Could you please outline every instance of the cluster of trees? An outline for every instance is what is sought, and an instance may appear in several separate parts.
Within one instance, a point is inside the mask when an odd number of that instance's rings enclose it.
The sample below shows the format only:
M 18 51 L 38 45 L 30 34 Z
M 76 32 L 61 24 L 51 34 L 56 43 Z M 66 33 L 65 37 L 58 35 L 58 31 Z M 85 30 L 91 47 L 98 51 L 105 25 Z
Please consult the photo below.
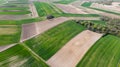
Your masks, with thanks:
M 84 26 L 88 29 L 95 32 L 99 33 L 110 34 L 118 36 L 120 36 L 120 20 L 115 20 L 117 19 L 114 20 L 112 19 L 108 21 L 106 25 L 100 24 L 95 23 L 91 21 L 86 21 L 80 20 L 75 22 L 79 24 L 80 24 Z
M 111 5 L 112 5 L 112 2 L 114 1 L 110 0 L 105 0 L 101 1 L 94 1 L 100 4 Z
M 51 19 L 56 18 L 52 15 L 47 15 L 46 19 Z
M 95 32 L 102 33 L 108 33 L 109 32 L 109 28 L 108 30 L 107 26 L 100 24 L 95 23 L 90 21 L 80 20 L 75 22 L 84 26 L 88 29 Z

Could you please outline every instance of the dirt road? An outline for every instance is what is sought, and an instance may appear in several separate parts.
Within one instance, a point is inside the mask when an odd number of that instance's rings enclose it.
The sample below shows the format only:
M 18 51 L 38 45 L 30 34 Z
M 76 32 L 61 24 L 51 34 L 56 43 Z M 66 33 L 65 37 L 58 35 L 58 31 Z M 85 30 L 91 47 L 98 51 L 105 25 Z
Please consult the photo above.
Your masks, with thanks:
M 30 4 L 29 5 L 30 10 L 32 13 L 31 15 L 32 17 L 33 18 L 39 17 L 36 9 L 33 3 L 32 3 Z
M 16 45 L 16 43 L 14 44 L 7 45 L 3 46 L 0 46 L 0 52 L 1 52 L 12 47 Z
M 87 30 L 85 31 L 84 31 L 78 35 L 70 41 L 61 49 L 46 62 L 51 66 L 49 67 L 75 67 L 77 64 L 82 58 L 91 46 L 100 38 L 101 38 L 102 34 L 100 34 Z

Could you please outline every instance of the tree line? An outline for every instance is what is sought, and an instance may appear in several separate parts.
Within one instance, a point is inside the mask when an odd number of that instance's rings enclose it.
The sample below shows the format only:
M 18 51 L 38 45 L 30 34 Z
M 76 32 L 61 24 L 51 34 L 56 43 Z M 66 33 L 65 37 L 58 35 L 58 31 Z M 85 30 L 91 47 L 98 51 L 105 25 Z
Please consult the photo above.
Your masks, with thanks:
M 99 33 L 110 34 L 117 36 L 120 36 L 120 19 L 116 19 L 103 16 L 102 15 L 101 20 L 106 22 L 106 24 L 102 25 L 104 24 L 99 24 L 98 22 L 98 24 L 94 22 L 86 20 L 78 20 L 75 22 L 84 26 L 88 29 L 95 32 Z

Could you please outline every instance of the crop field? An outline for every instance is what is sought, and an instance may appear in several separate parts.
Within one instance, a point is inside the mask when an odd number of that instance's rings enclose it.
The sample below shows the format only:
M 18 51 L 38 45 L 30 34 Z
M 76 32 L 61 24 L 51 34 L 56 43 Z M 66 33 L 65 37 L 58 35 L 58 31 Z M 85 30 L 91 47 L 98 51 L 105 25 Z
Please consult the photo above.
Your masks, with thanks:
M 42 2 L 34 2 L 35 5 L 38 13 L 40 17 L 41 16 L 44 16 L 58 13 L 63 13 L 63 12 L 52 4 L 50 4 Z
M 20 11 L 28 10 L 30 8 L 24 7 L 25 8 L 21 7 L 12 8 L 10 7 L 1 7 L 0 10 L 9 10 L 7 11 L 12 10 L 22 10 Z
M 95 67 L 119 67 L 120 63 L 119 64 L 120 55 L 119 50 L 120 52 L 120 38 L 110 35 L 108 35 L 102 38 L 96 43 L 94 45 L 87 53 L 77 66 L 78 67 L 90 67 L 88 66 Z
M 23 0 L 18 1 L 16 0 L 14 1 L 8 0 L 7 3 L 4 4 L 0 6 L 0 20 L 3 20 L 1 19 L 5 20 L 4 18 L 6 18 L 6 20 L 15 20 L 14 19 L 20 20 L 24 18 L 27 19 L 25 18 L 29 18 L 32 17 L 28 14 L 31 14 L 31 10 L 30 12 L 27 0 L 24 0 L 27 2 L 21 1 Z M 18 17 L 18 15 L 19 15 L 19 16 Z M 15 18 L 15 16 L 16 16 L 16 17 Z M 21 17 L 23 18 L 20 18 Z
M 64 46 L 65 42 L 66 43 L 72 38 L 79 33 L 84 30 L 84 27 L 80 25 L 78 25 L 73 21 L 69 21 L 65 22 L 51 29 L 40 35 L 25 42 L 26 45 L 28 46 L 39 55 L 44 59 L 47 60 L 52 56 L 63 46 Z M 53 33 L 54 31 L 54 35 Z
M 20 30 L 21 27 L 17 25 L 0 25 L 0 31 L 3 31 L 1 32 L 0 33 L 0 45 L 6 45 L 14 43 L 17 43 L 19 40 L 20 39 L 21 29 Z
M 4 6 L 0 6 L 1 7 L 0 10 L 0 15 L 19 15 L 32 13 L 28 10 L 28 7 L 27 6 L 23 6 L 26 4 L 22 5 L 24 4 L 20 5 L 21 4 L 15 4 L 8 3 L 6 4 L 2 5 Z
M 97 3 L 90 0 L 37 0 L 0 0 L 0 67 L 120 67 L 120 23 L 119 25 L 120 19 L 119 21 L 120 17 L 119 9 L 112 11 L 114 9 L 108 10 L 104 8 L 106 8 L 105 5 L 102 6 L 104 9 L 99 8 L 100 6 L 93 6 Z M 113 6 L 117 8 L 120 8 L 119 4 L 120 2 L 113 2 L 112 5 L 106 5 L 110 8 L 109 6 Z M 111 3 L 111 1 L 110 1 L 106 1 L 104 2 Z M 103 2 L 104 1 L 100 0 L 99 1 Z M 101 6 L 101 2 L 99 3 Z
M 48 67 L 48 65 L 39 57 L 35 54 L 33 53 L 35 52 L 33 52 L 28 49 L 27 50 L 27 46 L 26 48 L 24 44 L 22 45 L 23 44 L 19 45 L 19 44 L 7 50 L 0 53 L 0 59 L 1 57 L 0 62 L 0 66 L 7 67 L 15 67 L 13 66 L 17 67 L 16 66 L 18 67 L 23 66 L 21 67 L 31 66 L 35 67 L 33 66 L 37 67 L 41 66 L 42 67 Z
M 120 13 L 114 12 L 115 11 L 110 11 L 98 8 L 92 7 L 91 8 L 92 3 L 90 2 L 86 2 L 81 5 L 81 6 L 85 7 L 96 10 L 108 13 L 118 15 L 120 15 Z
M 72 3 L 73 2 L 78 0 L 60 0 L 58 1 L 53 2 L 55 3 L 66 4 Z
M 39 22 L 40 21 L 46 20 L 46 18 L 45 17 L 42 17 L 38 18 L 33 18 L 20 20 L 0 20 L 0 25 L 21 25 L 27 23 Z
M 0 12 L 0 15 L 22 15 L 32 13 L 29 11 L 17 11 L 19 12 L 15 11 L 17 12 L 13 11 L 7 11 L 5 12 Z
M 118 3 L 116 3 L 114 4 L 113 2 L 112 5 L 103 5 L 103 4 L 93 3 L 91 6 L 91 7 L 93 7 L 93 8 L 103 9 L 103 10 L 108 10 L 112 12 L 120 13 L 119 5 L 117 5 Z M 116 5 L 115 5 L 116 4 Z
M 47 60 L 54 54 L 67 42 L 73 37 L 77 34 L 84 30 L 84 27 L 80 25 L 78 25 L 73 21 L 68 21 L 66 22 L 65 22 L 51 29 L 40 35 L 25 42 L 25 44 L 21 43 L 7 50 L 2 52 L 1 54 L 0 52 L 0 57 L 3 59 L 0 59 L 0 66 L 9 66 L 9 65 L 13 66 L 11 65 L 16 66 L 14 65 L 21 66 L 35 66 L 39 67 L 40 66 L 47 67 L 47 66 L 44 62 L 40 57 L 40 56 L 46 60 Z M 54 34 L 51 32 L 55 32 Z M 67 37 L 64 36 L 68 35 L 67 36 Z M 59 38 L 56 37 L 59 36 Z M 51 44 L 51 46 L 48 45 Z M 63 31 L 58 31 L 61 30 Z M 31 63 L 32 61 L 32 65 Z M 76 32 L 73 32 L 74 31 Z M 71 33 L 73 34 L 70 34 Z M 49 38 L 51 39 L 48 39 Z M 39 46 L 41 47 L 38 47 Z M 12 61 L 13 60 L 15 61 Z M 22 64 L 19 64 L 20 63 Z
M 93 4 L 90 2 L 86 2 L 82 4 L 80 4 L 82 5 L 80 6 L 89 7 Z

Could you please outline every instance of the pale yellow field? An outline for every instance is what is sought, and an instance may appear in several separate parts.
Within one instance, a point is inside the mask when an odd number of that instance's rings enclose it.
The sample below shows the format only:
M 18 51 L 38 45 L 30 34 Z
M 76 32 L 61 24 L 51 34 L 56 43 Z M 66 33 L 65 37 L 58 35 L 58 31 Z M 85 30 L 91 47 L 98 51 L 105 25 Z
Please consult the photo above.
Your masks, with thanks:
M 0 35 L 8 35 L 15 34 L 17 31 L 17 26 L 15 25 L 0 25 L 0 32 L 1 30 Z

